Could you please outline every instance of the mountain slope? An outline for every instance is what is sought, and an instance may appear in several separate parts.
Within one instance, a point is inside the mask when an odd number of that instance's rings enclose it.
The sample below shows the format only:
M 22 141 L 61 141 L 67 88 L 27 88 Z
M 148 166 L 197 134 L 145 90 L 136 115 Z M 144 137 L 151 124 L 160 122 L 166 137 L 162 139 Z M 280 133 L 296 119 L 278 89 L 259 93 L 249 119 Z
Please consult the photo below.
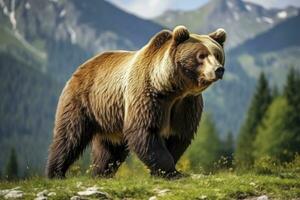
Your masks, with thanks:
M 154 20 L 161 24 L 171 28 L 179 24 L 184 24 L 193 32 L 206 34 L 218 28 L 223 27 L 228 33 L 228 42 L 226 45 L 227 48 L 231 48 L 236 46 L 244 41 L 257 35 L 271 28 L 275 25 L 298 13 L 298 9 L 291 7 L 284 9 L 266 9 L 261 6 L 251 3 L 245 2 L 241 0 L 211 0 L 205 5 L 197 9 L 189 11 L 180 11 L 170 10 L 155 19 Z
M 0 87 L 0 92 L 1 96 L 0 103 L 0 117 L 1 121 L 0 132 L 0 144 L 1 148 L 0 157 L 0 171 L 7 161 L 10 149 L 13 147 L 17 150 L 19 159 L 19 165 L 20 169 L 34 168 L 41 167 L 46 154 L 54 118 L 54 112 L 58 98 L 59 86 L 56 82 L 49 77 L 38 70 L 29 63 L 24 62 L 24 60 L 20 60 L 12 55 L 2 52 L 0 55 L 0 78 L 1 82 Z
M 140 19 L 117 8 L 105 1 L 92 0 L 88 2 L 77 0 L 54 1 L 18 0 L 13 1 L 7 0 L 1 0 L 0 21 L 5 27 L 10 29 L 13 34 L 22 40 L 36 52 L 38 52 L 44 57 L 46 64 L 45 70 L 59 81 L 64 82 L 78 66 L 85 60 L 93 55 L 105 50 L 120 49 L 127 49 L 132 50 L 141 47 L 154 34 L 163 28 L 162 27 L 150 21 Z
M 295 27 L 300 27 L 300 16 L 299 14 L 294 17 L 287 19 L 284 23 L 280 23 L 271 30 L 267 31 L 263 34 L 259 35 L 254 38 L 247 41 L 238 47 L 231 51 L 231 53 L 236 54 L 246 53 L 257 54 L 273 51 L 278 51 L 287 48 L 300 46 L 300 29 Z
M 299 39 L 300 31 L 298 28 L 294 28 L 300 26 L 300 16 L 299 14 L 296 16 L 288 19 L 282 23 L 279 24 L 272 29 L 256 37 L 245 42 L 245 43 L 234 49 L 230 53 L 231 56 L 236 58 L 242 68 L 246 71 L 249 76 L 256 78 L 261 70 L 265 71 L 268 76 L 270 81 L 275 85 L 281 87 L 285 81 L 285 77 L 290 67 L 300 68 L 298 59 L 300 54 L 300 37 Z

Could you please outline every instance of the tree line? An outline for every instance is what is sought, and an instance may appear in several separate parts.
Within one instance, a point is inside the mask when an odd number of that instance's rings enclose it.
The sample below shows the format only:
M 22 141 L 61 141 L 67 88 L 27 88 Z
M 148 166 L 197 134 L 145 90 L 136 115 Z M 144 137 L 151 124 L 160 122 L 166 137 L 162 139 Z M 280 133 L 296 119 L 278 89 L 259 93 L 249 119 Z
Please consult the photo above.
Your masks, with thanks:
M 205 116 L 203 121 L 200 124 L 199 132 L 192 146 L 187 152 L 187 156 L 191 163 L 191 168 L 201 167 L 205 171 L 209 171 L 226 167 L 233 168 L 237 170 L 249 170 L 254 169 L 266 160 L 277 165 L 282 165 L 294 161 L 300 152 L 300 73 L 293 68 L 291 68 L 288 73 L 284 87 L 279 91 L 277 87 L 271 88 L 263 71 L 257 80 L 257 85 L 243 123 L 237 137 L 236 142 L 234 142 L 231 132 L 222 141 L 218 136 L 215 126 L 210 116 Z
M 292 162 L 300 154 L 300 73 L 291 67 L 287 76 L 285 85 L 280 91 L 276 86 L 271 88 L 263 71 L 257 80 L 257 85 L 243 123 L 240 129 L 235 142 L 230 131 L 225 138 L 221 139 L 210 115 L 205 115 L 200 123 L 200 127 L 194 142 L 185 155 L 190 162 L 191 169 L 198 172 L 201 168 L 205 173 L 224 168 L 233 168 L 237 170 L 243 170 L 248 171 L 255 168 L 258 165 L 267 160 L 273 164 L 282 165 Z
M 288 73 L 285 85 L 282 91 L 278 92 L 278 89 L 271 90 L 269 86 L 265 75 L 262 73 L 259 78 L 255 93 L 248 111 L 247 116 L 238 136 L 235 156 L 237 167 L 244 169 L 249 169 L 263 159 L 271 159 L 276 163 L 281 164 L 293 161 L 300 152 L 300 92 L 299 88 L 300 84 L 300 74 L 292 68 Z

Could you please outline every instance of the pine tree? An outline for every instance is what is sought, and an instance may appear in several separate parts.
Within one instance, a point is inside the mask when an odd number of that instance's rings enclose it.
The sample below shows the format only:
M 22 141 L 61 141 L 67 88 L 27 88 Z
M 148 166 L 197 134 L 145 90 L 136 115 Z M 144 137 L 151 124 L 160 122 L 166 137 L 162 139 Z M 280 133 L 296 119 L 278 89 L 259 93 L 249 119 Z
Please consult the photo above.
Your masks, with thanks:
M 18 167 L 17 156 L 14 148 L 12 148 L 10 152 L 10 156 L 6 166 L 6 171 L 5 176 L 6 174 L 7 179 L 17 179 L 18 177 Z
M 258 130 L 258 134 L 255 143 L 255 158 L 259 159 L 265 156 L 268 156 L 275 160 L 283 162 L 289 161 L 293 160 L 295 154 L 300 153 L 300 110 L 299 106 L 300 102 L 300 92 L 299 88 L 300 84 L 300 75 L 293 69 L 291 69 L 288 75 L 286 84 L 284 90 L 284 95 L 275 99 L 270 106 Z
M 289 71 L 287 78 L 286 84 L 284 90 L 284 95 L 287 101 L 288 106 L 285 108 L 288 112 L 285 119 L 284 119 L 286 131 L 290 134 L 285 136 L 287 140 L 285 142 L 283 145 L 284 146 L 284 150 L 288 152 L 289 155 L 286 156 L 284 160 L 289 161 L 293 158 L 296 153 L 300 153 L 300 98 L 300 73 L 293 68 Z
M 290 104 L 293 106 L 297 107 L 297 103 L 299 106 L 299 94 L 296 93 L 299 93 L 299 84 L 298 86 L 299 80 L 299 72 L 296 72 L 294 68 L 291 68 L 287 76 L 286 84 L 284 90 L 284 95 L 287 99 L 289 104 Z
M 248 110 L 246 119 L 244 123 L 241 128 L 238 138 L 237 143 L 237 147 L 235 157 L 236 163 L 239 168 L 248 168 L 252 166 L 254 161 L 253 154 L 253 143 L 256 137 L 257 132 L 257 128 L 261 121 L 272 99 L 270 90 L 265 76 L 263 72 L 260 75 L 256 89 Z
M 220 159 L 220 153 L 222 149 L 221 141 L 220 140 L 211 116 L 209 115 L 204 115 L 199 128 L 197 135 L 187 153 L 187 156 L 190 161 L 191 167 L 194 171 L 196 171 L 200 169 L 202 169 L 207 172 L 210 172 L 214 170 L 215 163 Z
M 272 96 L 271 94 L 272 98 L 275 98 L 279 96 L 280 94 L 279 90 L 277 85 L 274 85 L 272 89 Z
M 226 137 L 225 141 L 223 142 L 223 146 L 222 157 L 226 158 L 225 159 L 224 163 L 223 163 L 225 168 L 226 166 L 227 168 L 232 166 L 233 157 L 234 149 L 234 141 L 232 132 L 229 132 Z
M 288 104 L 285 98 L 281 97 L 277 97 L 272 103 L 267 111 L 265 116 L 262 121 L 258 129 L 257 136 L 253 146 L 255 147 L 254 154 L 255 160 L 259 160 L 265 157 L 270 157 L 275 160 L 279 160 L 285 157 L 286 151 L 284 151 L 284 144 L 289 139 L 285 137 L 289 135 L 286 129 L 284 120 L 287 116 L 288 112 L 287 111 Z

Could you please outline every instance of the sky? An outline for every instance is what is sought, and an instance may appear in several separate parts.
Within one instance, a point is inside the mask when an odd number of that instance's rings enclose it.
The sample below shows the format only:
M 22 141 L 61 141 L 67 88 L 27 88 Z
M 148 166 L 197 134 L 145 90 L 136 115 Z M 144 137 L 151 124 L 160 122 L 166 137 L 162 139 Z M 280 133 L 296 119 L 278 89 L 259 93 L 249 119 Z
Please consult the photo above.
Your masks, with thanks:
M 165 11 L 169 9 L 182 10 L 190 10 L 195 9 L 201 6 L 210 0 L 106 0 L 114 4 L 120 8 L 130 13 L 132 13 L 140 17 L 148 19 L 155 17 L 161 14 Z M 280 8 L 292 5 L 300 7 L 300 0 L 244 0 L 246 1 L 253 2 L 261 5 L 267 8 L 275 7 Z

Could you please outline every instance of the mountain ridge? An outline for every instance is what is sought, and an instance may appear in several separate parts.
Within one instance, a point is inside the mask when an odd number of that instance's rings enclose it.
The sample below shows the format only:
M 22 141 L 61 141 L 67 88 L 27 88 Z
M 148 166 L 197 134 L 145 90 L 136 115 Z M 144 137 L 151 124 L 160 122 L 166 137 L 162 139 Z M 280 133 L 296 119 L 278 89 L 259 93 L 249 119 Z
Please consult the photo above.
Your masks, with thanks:
M 266 9 L 263 7 L 253 3 L 245 2 L 241 0 L 213 0 L 196 9 L 187 11 L 167 11 L 153 20 L 163 25 L 171 28 L 179 24 L 184 24 L 193 32 L 207 34 L 205 33 L 211 32 L 220 27 L 224 28 L 228 32 L 229 38 L 228 36 L 227 48 L 233 48 L 250 38 L 271 28 L 280 22 L 292 16 L 294 16 L 299 12 L 298 8 L 292 6 L 282 9 Z

